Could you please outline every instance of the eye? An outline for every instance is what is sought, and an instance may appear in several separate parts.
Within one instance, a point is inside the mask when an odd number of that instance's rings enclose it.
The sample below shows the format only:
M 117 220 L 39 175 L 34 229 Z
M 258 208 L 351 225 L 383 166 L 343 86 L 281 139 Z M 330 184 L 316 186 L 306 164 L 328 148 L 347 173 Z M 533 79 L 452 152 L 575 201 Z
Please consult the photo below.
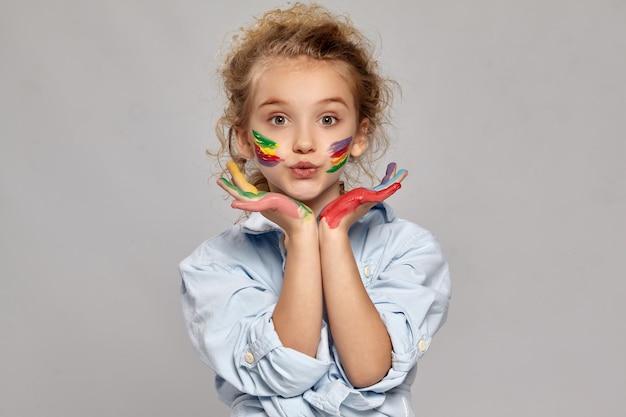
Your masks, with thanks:
M 271 118 L 271 122 L 275 125 L 281 126 L 286 124 L 287 122 L 287 121 L 286 117 L 278 115 L 279 116 L 274 116 Z
M 337 122 L 337 118 L 332 116 L 323 116 L 320 121 L 322 125 L 329 126 L 330 126 L 336 123 Z

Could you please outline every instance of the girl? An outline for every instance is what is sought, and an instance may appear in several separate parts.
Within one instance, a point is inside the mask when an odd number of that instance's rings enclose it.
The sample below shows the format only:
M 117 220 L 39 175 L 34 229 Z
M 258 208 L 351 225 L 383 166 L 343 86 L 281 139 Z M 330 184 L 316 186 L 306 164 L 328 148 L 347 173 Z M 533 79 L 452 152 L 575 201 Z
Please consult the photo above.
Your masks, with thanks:
M 231 179 L 221 178 L 217 183 L 234 198 L 232 207 L 251 213 L 246 220 L 204 243 L 180 264 L 184 313 L 192 342 L 202 359 L 215 371 L 218 397 L 232 408 L 231 416 L 412 416 L 410 393 L 418 359 L 428 350 L 432 337 L 445 320 L 450 292 L 448 269 L 438 243 L 428 231 L 398 218 L 384 200 L 398 190 L 407 173 L 390 164 L 380 186 L 343 191 L 349 167 L 368 174 L 374 151 L 385 148 L 385 135 L 381 128 L 390 96 L 387 83 L 379 76 L 367 42 L 346 18 L 336 17 L 322 7 L 297 4 L 289 9 L 269 11 L 236 38 L 222 70 L 228 105 L 216 131 L 221 142 L 220 156 L 230 159 L 226 166 Z

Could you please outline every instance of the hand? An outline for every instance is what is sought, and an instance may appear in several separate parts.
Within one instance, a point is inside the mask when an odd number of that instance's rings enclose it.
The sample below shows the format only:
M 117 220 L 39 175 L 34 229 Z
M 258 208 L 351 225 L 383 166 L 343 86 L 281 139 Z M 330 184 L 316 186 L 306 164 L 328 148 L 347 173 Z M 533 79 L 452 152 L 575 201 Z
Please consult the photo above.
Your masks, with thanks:
M 396 192 L 401 186 L 401 181 L 409 174 L 404 168 L 396 173 L 396 163 L 390 163 L 387 167 L 386 174 L 379 185 L 371 189 L 367 189 L 362 187 L 354 189 L 342 195 L 325 206 L 322 210 L 319 216 L 320 223 L 323 219 L 332 230 L 340 226 L 348 228 L 368 211 L 377 203 L 383 201 Z
M 276 223 L 284 229 L 286 229 L 290 219 L 301 220 L 311 218 L 313 213 L 308 206 L 283 194 L 270 192 L 260 191 L 248 182 L 234 162 L 228 162 L 226 166 L 232 177 L 232 183 L 225 178 L 221 178 L 217 181 L 218 185 L 235 198 L 231 205 L 233 208 L 260 213 L 270 220 Z

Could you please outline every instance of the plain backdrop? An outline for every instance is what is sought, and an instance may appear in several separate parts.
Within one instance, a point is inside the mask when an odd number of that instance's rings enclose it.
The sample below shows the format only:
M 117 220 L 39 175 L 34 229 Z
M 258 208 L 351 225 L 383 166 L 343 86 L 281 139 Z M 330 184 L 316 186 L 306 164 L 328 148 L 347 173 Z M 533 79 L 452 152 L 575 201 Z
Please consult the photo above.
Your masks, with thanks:
M 413 400 L 417 416 L 623 416 L 626 411 L 626 324 L 626 2 L 619 0 L 476 0 L 408 1 L 337 0 L 321 2 L 350 17 L 375 42 L 384 72 L 403 87 L 394 104 L 393 146 L 385 162 L 394 161 L 411 171 L 400 192 L 389 200 L 401 215 L 435 232 L 446 250 L 453 275 L 454 293 L 448 320 L 420 365 Z M 199 360 L 188 341 L 181 314 L 177 264 L 201 242 L 232 224 L 238 217 L 211 178 L 211 163 L 203 151 L 216 143 L 212 129 L 222 104 L 215 75 L 218 51 L 234 31 L 268 8 L 287 4 L 279 1 L 4 0 L 0 1 L 0 416 L 154 416 L 225 416 L 228 410 L 215 397 L 212 371 Z

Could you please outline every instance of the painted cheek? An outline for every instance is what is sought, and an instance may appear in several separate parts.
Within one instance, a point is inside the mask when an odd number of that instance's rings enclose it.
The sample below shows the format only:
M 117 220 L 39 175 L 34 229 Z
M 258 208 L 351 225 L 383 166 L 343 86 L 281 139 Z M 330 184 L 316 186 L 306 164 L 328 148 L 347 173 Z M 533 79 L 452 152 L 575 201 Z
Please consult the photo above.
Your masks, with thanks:
M 277 143 L 257 132 L 258 131 L 252 131 L 253 135 L 255 144 L 255 150 L 257 157 L 258 162 L 262 165 L 268 167 L 273 167 L 284 160 L 277 155 L 276 154 L 276 150 L 279 146 Z
M 350 145 L 353 139 L 351 136 L 347 138 L 333 143 L 328 149 L 330 154 L 331 162 L 332 167 L 325 172 L 332 173 L 337 171 L 348 161 Z

